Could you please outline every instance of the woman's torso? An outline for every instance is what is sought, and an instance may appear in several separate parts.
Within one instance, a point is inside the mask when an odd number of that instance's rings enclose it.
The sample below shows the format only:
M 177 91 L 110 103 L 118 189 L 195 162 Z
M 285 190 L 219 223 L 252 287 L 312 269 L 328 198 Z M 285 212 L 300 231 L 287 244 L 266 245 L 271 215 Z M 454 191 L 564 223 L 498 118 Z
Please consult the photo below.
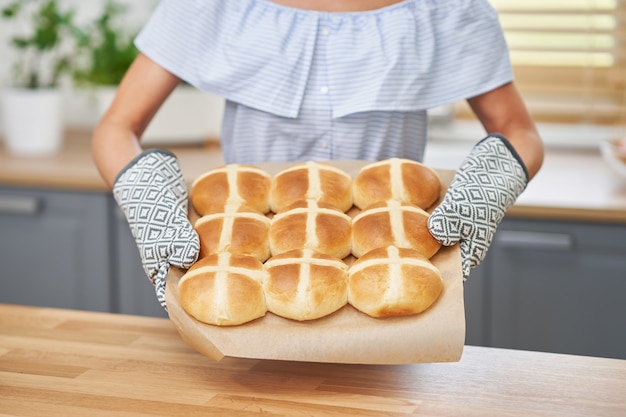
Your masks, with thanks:
M 341 29 L 343 19 L 336 20 L 338 16 L 351 20 L 360 15 L 367 20 L 377 19 L 362 12 L 376 11 L 402 2 L 404 0 L 271 0 L 270 2 L 289 9 L 313 12 L 318 18 L 317 35 L 307 79 L 297 117 L 286 118 L 227 99 L 222 131 L 222 141 L 225 158 L 227 162 L 252 163 L 275 161 L 332 160 L 343 159 L 377 160 L 396 156 L 422 160 L 426 142 L 427 124 L 427 114 L 424 110 L 391 112 L 384 110 L 356 111 L 337 117 L 333 114 L 333 95 L 328 64 L 333 61 L 332 34 Z
M 506 47 L 494 12 L 485 0 L 320 0 L 251 0 L 198 2 L 194 0 L 163 0 L 153 17 L 136 40 L 141 51 L 173 73 L 201 89 L 225 97 L 226 106 L 222 132 L 222 141 L 226 162 L 253 163 L 272 161 L 351 159 L 376 160 L 394 156 L 422 160 L 426 140 L 427 109 L 484 92 L 511 80 L 511 74 Z

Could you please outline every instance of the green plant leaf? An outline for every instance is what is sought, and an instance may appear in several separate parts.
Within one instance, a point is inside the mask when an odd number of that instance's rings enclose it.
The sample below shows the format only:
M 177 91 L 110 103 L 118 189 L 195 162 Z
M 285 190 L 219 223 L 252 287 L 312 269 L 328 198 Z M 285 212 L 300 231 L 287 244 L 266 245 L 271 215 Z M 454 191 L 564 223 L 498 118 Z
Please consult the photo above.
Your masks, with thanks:
M 9 44 L 20 52 L 13 64 L 13 83 L 18 86 L 35 88 L 55 86 L 63 74 L 71 74 L 74 58 L 69 50 L 63 49 L 63 43 L 76 42 L 74 35 L 74 10 L 65 11 L 60 8 L 57 0 L 16 0 L 2 9 L 2 17 L 14 23 L 16 28 L 23 27 L 32 27 L 31 33 L 15 35 L 10 39 Z M 49 78 L 44 75 L 53 72 Z M 27 3 L 33 7 L 25 7 Z
M 102 13 L 85 31 L 86 36 L 81 38 L 79 44 L 81 48 L 88 56 L 88 65 L 74 72 L 74 79 L 80 84 L 113 86 L 118 84 L 136 57 L 138 52 L 134 44 L 134 39 L 136 32 L 123 28 L 119 20 L 128 7 L 124 5 L 111 0 L 106 2 Z

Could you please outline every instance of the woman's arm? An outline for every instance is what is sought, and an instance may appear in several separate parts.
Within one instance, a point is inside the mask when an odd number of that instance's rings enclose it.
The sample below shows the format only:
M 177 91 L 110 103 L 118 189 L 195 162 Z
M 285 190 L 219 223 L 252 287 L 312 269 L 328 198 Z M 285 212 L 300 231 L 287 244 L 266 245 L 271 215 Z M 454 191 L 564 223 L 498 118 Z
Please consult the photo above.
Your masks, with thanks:
M 529 179 L 533 178 L 542 165 L 544 153 L 543 143 L 519 93 L 513 83 L 509 83 L 487 93 L 468 99 L 470 106 L 481 122 L 488 134 L 499 133 L 506 137 L 513 146 L 523 161 L 528 171 Z
M 543 144 L 522 100 L 513 84 L 509 83 L 489 92 L 467 100 L 490 136 L 476 144 L 461 165 L 447 191 L 442 202 L 430 215 L 428 225 L 430 233 L 442 244 L 448 246 L 460 243 L 464 279 L 468 277 L 472 268 L 476 267 L 483 259 L 491 243 L 498 225 L 508 210 L 524 190 L 528 182 L 540 169 L 543 159 Z M 518 158 L 522 159 L 527 172 L 523 170 Z M 503 135 L 507 140 L 491 135 L 496 133 Z M 509 144 L 514 147 L 516 152 L 510 152 Z
M 108 186 L 112 187 L 115 177 L 131 160 L 141 152 L 140 137 L 162 104 L 172 91 L 180 84 L 181 80 L 158 65 L 141 53 L 131 66 L 120 84 L 113 102 L 98 124 L 94 132 L 92 140 L 92 154 L 98 170 Z

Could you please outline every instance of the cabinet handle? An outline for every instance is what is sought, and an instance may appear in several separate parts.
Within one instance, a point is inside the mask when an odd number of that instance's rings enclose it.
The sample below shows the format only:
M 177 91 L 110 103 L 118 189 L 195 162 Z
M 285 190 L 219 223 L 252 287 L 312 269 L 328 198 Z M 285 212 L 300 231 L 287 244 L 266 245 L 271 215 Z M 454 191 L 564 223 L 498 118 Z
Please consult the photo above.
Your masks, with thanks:
M 496 232 L 495 239 L 498 245 L 505 248 L 544 250 L 571 250 L 574 246 L 574 238 L 571 234 L 561 233 L 531 232 L 522 231 L 501 230 Z
M 33 197 L 10 197 L 6 196 L 4 197 L 0 197 L 0 214 L 34 215 L 38 214 L 42 205 L 40 199 Z

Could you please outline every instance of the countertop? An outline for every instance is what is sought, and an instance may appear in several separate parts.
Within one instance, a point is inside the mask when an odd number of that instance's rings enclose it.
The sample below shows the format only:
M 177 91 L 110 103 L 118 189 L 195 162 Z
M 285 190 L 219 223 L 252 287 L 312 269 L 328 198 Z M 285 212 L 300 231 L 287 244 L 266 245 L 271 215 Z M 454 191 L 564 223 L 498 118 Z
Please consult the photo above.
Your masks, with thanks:
M 63 148 L 59 153 L 48 156 L 17 156 L 9 154 L 4 146 L 0 146 L 0 185 L 11 186 L 38 187 L 57 189 L 69 189 L 83 191 L 109 191 L 100 175 L 93 161 L 87 131 L 68 132 L 65 138 Z M 224 163 L 220 147 L 217 142 L 208 142 L 204 144 L 168 148 L 178 156 L 182 170 L 189 182 L 207 170 L 220 165 Z
M 126 416 L 173 415 L 252 416 L 257 415 L 292 416 L 394 416 L 427 415 L 433 417 L 456 416 L 552 416 L 626 416 L 626 360 L 611 359 L 467 346 L 460 362 L 428 364 L 376 366 L 254 360 L 228 357 L 218 363 L 194 351 L 184 343 L 168 319 L 0 304 L 0 413 L 4 416 Z
M 626 223 L 626 180 L 617 176 L 601 158 L 599 151 L 581 150 L 548 149 L 542 169 L 506 215 L 513 217 L 536 218 Z M 89 148 L 89 136 L 84 132 L 68 133 L 63 150 L 59 154 L 47 157 L 16 157 L 8 154 L 4 148 L 0 146 L 0 185 L 72 189 L 86 191 L 108 191 L 93 163 Z M 170 148 L 179 158 L 182 170 L 190 184 L 199 174 L 224 163 L 219 145 L 213 141 L 206 144 Z M 447 167 L 434 165 L 439 169 Z

